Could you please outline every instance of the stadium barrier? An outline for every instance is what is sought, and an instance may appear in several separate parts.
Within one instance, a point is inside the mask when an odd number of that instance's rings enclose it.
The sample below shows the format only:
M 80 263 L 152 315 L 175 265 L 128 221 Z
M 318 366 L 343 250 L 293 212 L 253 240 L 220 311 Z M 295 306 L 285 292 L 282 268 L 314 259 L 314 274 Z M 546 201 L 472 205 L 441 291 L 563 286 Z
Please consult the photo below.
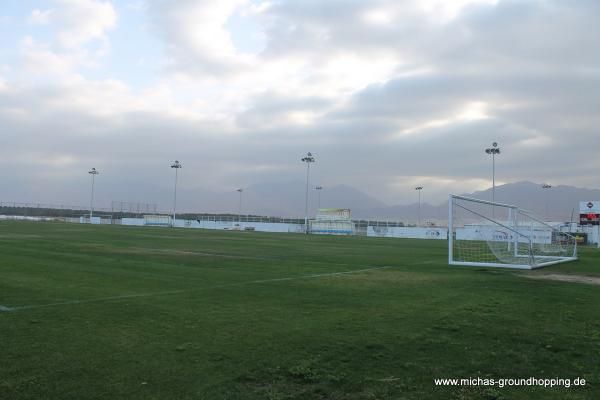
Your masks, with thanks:
M 248 230 L 266 232 L 293 233 L 304 233 L 304 225 L 300 223 L 256 222 L 246 222 L 215 220 L 202 220 L 176 219 L 173 225 L 174 227 L 183 228 L 216 229 L 214 230 Z M 422 239 L 447 239 L 447 229 L 435 227 L 409 227 L 385 226 L 389 224 L 382 221 L 379 225 L 372 221 L 368 221 L 374 225 L 366 225 L 355 223 L 356 227 L 355 234 L 364 236 L 381 237 L 411 238 Z M 145 226 L 145 220 L 142 218 L 122 218 L 122 225 L 135 226 Z
M 299 224 L 268 222 L 247 222 L 225 221 L 191 220 L 176 219 L 173 224 L 174 227 L 183 228 L 213 229 L 220 230 L 239 230 L 288 233 L 299 233 L 303 232 L 303 225 Z M 146 226 L 144 218 L 123 218 L 121 224 L 129 226 Z
M 8 220 L 31 221 L 38 221 L 36 222 L 45 221 L 55 221 L 68 222 L 65 218 L 59 217 L 51 217 L 33 216 L 11 215 L 0 215 L 0 220 Z
M 176 219 L 175 227 L 226 230 L 250 230 L 267 232 L 304 233 L 304 218 L 291 218 L 228 214 L 185 214 L 184 218 Z M 22 203 L 10 201 L 0 201 L 0 220 L 55 221 L 74 223 L 89 223 L 89 206 L 60 205 L 37 203 Z M 405 226 L 404 222 L 364 219 L 351 219 L 354 225 L 353 234 L 359 236 L 447 240 L 447 227 L 425 227 Z M 153 205 L 140 206 L 136 203 L 134 207 L 118 201 L 109 208 L 95 207 L 92 224 L 117 224 L 143 226 L 149 226 L 144 221 L 143 215 L 147 212 L 155 213 L 157 207 Z M 567 223 L 557 227 L 560 231 L 574 234 L 581 233 L 582 244 L 597 244 L 600 240 L 600 231 L 594 226 L 585 227 Z M 457 234 L 466 239 L 477 237 L 476 228 L 468 226 L 457 228 Z M 540 237 L 535 239 L 541 243 L 548 241 L 549 237 L 543 237 L 544 232 L 540 232 Z M 159 213 L 154 214 L 166 216 L 170 213 Z
M 381 237 L 402 238 L 427 239 L 434 239 L 447 240 L 447 228 L 431 227 L 396 227 L 374 226 L 367 226 L 367 236 Z
M 397 226 L 402 223 L 393 222 L 357 220 L 353 221 L 355 225 L 354 235 L 375 237 L 401 238 L 447 240 L 447 227 L 423 227 Z M 240 222 L 233 219 L 226 220 L 210 219 L 206 216 L 202 219 L 197 220 L 181 219 L 176 219 L 174 227 L 225 230 L 245 230 L 281 233 L 304 233 L 304 223 L 263 222 L 257 217 L 253 218 L 258 222 Z M 464 240 L 479 240 L 477 226 L 458 227 L 455 234 Z M 123 218 L 121 221 L 122 225 L 139 226 L 145 226 L 143 218 Z M 540 232 L 536 237 L 536 242 L 543 243 L 549 240 L 546 233 Z M 598 238 L 594 236 L 594 232 L 590 232 L 588 243 L 597 243 Z

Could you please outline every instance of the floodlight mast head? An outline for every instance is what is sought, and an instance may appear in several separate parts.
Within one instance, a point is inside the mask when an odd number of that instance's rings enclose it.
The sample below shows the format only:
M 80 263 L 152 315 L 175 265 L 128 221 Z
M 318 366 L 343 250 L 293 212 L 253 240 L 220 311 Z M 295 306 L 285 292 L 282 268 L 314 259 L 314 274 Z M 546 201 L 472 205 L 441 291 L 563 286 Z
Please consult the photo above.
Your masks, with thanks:
M 308 152 L 305 157 L 302 158 L 301 161 L 306 163 L 307 165 L 306 181 L 305 204 L 305 233 L 308 234 L 308 208 L 309 186 L 309 178 L 310 164 L 316 161 L 315 158 L 311 152 Z
M 308 163 L 316 162 L 315 161 L 315 159 L 311 152 L 308 152 L 306 156 L 301 159 L 301 161 Z
M 493 169 L 493 175 L 492 196 L 492 202 L 496 201 L 495 200 L 495 156 L 500 154 L 500 149 L 497 142 L 493 142 L 491 148 L 486 148 L 485 151 L 488 154 L 492 155 Z

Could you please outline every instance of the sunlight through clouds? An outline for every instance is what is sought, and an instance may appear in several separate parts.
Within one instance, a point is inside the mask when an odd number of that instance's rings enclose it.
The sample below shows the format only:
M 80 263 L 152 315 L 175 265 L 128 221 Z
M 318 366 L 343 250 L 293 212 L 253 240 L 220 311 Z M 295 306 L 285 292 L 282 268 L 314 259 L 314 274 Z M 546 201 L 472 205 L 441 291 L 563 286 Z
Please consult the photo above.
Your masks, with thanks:
M 35 0 L 13 3 L 3 11 L 1 32 L 7 44 L 0 51 L 0 128 L 13 147 L 0 149 L 0 162 L 23 154 L 51 152 L 56 146 L 65 147 L 60 157 L 33 158 L 29 167 L 33 182 L 38 171 L 59 167 L 62 163 L 51 160 L 70 160 L 72 168 L 85 168 L 91 158 L 104 165 L 140 166 L 149 172 L 155 159 L 185 159 L 190 169 L 213 167 L 210 176 L 194 176 L 181 185 L 210 190 L 235 184 L 294 181 L 298 155 L 309 150 L 318 154 L 322 185 L 342 183 L 356 187 L 386 201 L 404 201 L 413 195 L 401 186 L 414 184 L 407 176 L 444 188 L 429 196 L 430 201 L 444 201 L 443 191 L 455 186 L 457 192 L 479 189 L 487 162 L 480 149 L 497 139 L 516 162 L 503 165 L 503 180 L 545 180 L 548 154 L 589 161 L 589 169 L 600 169 L 600 162 L 591 150 L 600 145 L 596 129 L 599 121 L 593 105 L 600 103 L 600 50 L 598 46 L 600 2 L 585 0 L 580 2 L 487 0 L 335 1 L 184 0 L 180 1 Z M 232 169 L 227 165 L 253 165 L 267 159 L 269 167 L 249 172 Z M 443 162 L 445 148 L 461 154 L 461 164 Z M 594 185 L 594 177 L 568 176 L 563 178 Z M 152 182 L 151 174 L 139 174 L 141 182 Z M 423 164 L 423 153 L 431 158 Z

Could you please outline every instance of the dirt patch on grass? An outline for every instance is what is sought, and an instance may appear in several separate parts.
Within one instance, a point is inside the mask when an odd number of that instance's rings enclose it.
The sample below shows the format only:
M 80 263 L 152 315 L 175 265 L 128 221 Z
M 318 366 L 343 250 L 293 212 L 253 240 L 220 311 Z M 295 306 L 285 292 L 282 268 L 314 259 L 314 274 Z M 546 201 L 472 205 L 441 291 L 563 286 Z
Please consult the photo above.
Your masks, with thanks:
M 191 251 L 168 249 L 155 249 L 135 247 L 129 247 L 126 251 L 128 252 L 142 254 L 164 254 L 173 255 L 188 256 L 193 255 L 198 256 L 221 257 L 227 258 L 242 259 L 252 259 L 265 260 L 265 258 L 239 255 L 228 254 L 207 252 L 195 251 Z
M 521 275 L 531 279 L 548 280 L 565 282 L 578 283 L 591 284 L 596 285 L 600 285 L 600 277 L 596 277 L 581 275 L 559 274 L 543 274 L 539 275 Z
M 101 251 L 109 253 L 126 254 L 146 254 L 150 255 L 157 254 L 188 255 L 203 255 L 207 256 L 213 254 L 207 253 L 198 253 L 194 252 L 184 251 L 165 249 L 149 248 L 137 247 L 118 247 L 101 244 L 92 244 L 86 243 L 84 244 L 78 245 L 78 247 L 88 249 L 93 249 L 97 251 Z

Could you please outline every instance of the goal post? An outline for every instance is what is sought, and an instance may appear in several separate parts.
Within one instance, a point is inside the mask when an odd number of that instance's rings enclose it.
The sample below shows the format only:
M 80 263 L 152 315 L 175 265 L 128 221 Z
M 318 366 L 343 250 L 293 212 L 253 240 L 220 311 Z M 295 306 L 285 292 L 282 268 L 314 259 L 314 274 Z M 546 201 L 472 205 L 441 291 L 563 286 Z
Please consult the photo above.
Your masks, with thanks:
M 577 256 L 576 238 L 567 232 L 563 232 L 536 217 L 532 212 L 522 209 L 517 206 L 454 195 L 449 195 L 448 242 L 448 260 L 450 265 L 457 265 L 530 269 L 576 260 Z

